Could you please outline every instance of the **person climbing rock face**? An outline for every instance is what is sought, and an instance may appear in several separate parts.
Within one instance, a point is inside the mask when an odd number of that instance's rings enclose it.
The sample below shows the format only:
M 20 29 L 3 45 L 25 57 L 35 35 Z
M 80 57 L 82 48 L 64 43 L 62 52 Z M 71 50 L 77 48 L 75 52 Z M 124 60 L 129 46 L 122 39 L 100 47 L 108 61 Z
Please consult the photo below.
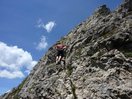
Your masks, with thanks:
M 61 60 L 64 60 L 64 49 L 66 49 L 68 47 L 62 43 L 57 43 L 55 47 L 57 51 L 56 62 L 56 64 L 59 64 Z

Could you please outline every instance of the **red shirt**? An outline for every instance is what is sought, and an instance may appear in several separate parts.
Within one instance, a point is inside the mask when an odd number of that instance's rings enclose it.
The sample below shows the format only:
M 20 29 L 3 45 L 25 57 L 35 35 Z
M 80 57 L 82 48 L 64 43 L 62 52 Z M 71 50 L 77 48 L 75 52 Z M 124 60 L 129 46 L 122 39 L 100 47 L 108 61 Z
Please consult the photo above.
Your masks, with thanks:
M 56 46 L 56 49 L 59 50 L 63 50 L 65 46 L 65 45 L 60 44 Z

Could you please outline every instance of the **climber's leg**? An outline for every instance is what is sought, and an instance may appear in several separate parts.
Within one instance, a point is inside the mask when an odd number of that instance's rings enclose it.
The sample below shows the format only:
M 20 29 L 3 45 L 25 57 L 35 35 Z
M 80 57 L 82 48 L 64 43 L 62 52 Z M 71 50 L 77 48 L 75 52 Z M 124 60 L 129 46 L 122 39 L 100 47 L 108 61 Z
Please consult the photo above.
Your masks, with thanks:
M 58 58 L 60 57 L 56 56 L 56 65 L 58 62 Z

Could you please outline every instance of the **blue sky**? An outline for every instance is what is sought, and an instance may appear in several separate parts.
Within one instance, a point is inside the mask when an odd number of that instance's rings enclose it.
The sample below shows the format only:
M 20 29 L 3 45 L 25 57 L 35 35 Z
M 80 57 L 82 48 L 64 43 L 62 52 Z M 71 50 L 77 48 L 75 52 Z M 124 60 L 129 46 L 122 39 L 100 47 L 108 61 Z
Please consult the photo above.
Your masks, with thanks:
M 14 87 L 15 87 L 25 78 L 33 67 L 37 62 L 46 52 L 50 46 L 51 46 L 58 40 L 63 36 L 67 34 L 73 28 L 81 22 L 87 19 L 94 12 L 96 8 L 103 4 L 106 4 L 109 8 L 114 9 L 121 3 L 121 0 L 0 0 L 0 55 L 0 94 L 1 94 L 10 90 Z

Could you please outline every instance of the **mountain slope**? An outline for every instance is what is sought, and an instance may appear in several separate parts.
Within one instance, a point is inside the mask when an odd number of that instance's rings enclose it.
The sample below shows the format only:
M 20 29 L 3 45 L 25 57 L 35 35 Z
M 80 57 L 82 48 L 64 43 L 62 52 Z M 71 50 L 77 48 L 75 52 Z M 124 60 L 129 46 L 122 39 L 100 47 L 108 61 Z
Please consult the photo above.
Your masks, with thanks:
M 11 92 L 7 93 L 0 98 L 3 99 L 132 99 L 132 0 L 124 0 L 124 3 L 120 6 L 113 12 L 108 8 L 104 5 L 98 8 L 93 15 L 85 21 L 76 26 L 70 33 L 57 42 L 62 42 L 70 47 L 66 50 L 66 66 L 64 67 L 60 65 L 55 65 L 55 61 L 56 51 L 54 48 L 55 45 L 53 45 L 42 59 L 38 63 L 33 69 L 30 74 L 18 87 L 13 89 Z

